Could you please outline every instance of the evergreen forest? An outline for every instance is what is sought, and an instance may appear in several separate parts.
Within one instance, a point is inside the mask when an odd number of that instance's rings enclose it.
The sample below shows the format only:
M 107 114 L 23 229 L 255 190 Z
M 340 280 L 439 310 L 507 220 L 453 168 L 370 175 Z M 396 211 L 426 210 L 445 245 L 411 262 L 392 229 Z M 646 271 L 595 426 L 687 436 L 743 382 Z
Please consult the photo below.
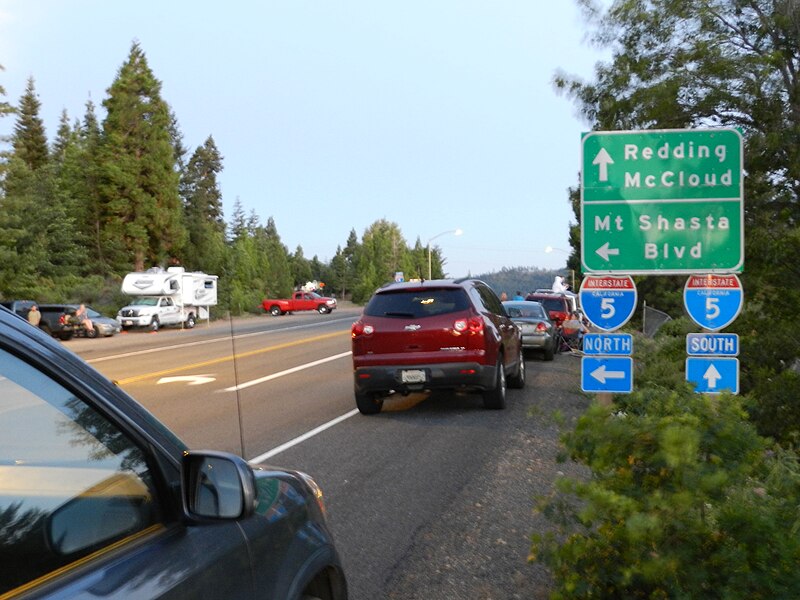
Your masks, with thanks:
M 428 271 L 428 248 L 418 239 L 411 247 L 396 224 L 379 219 L 361 233 L 342 231 L 342 242 L 328 262 L 306 257 L 300 245 L 292 251 L 283 244 L 273 218 L 245 212 L 239 198 L 226 221 L 218 178 L 224 167 L 222 153 L 210 133 L 202 145 L 192 150 L 184 146 L 178 118 L 161 94 L 161 84 L 149 66 L 144 49 L 135 41 L 102 100 L 102 112 L 89 100 L 82 117 L 74 120 L 63 110 L 53 142 L 49 144 L 33 76 L 18 102 L 11 103 L 0 85 L 0 117 L 14 120 L 13 132 L 4 142 L 0 159 L 0 295 L 5 299 L 30 299 L 40 302 L 87 302 L 111 314 L 127 302 L 118 289 L 126 272 L 173 266 L 220 275 L 219 312 L 229 311 L 234 315 L 258 311 L 263 297 L 287 297 L 295 288 L 311 281 L 324 283 L 323 293 L 362 303 L 400 270 L 406 279 L 424 277 Z M 430 248 L 432 277 L 444 277 L 444 259 L 437 245 Z

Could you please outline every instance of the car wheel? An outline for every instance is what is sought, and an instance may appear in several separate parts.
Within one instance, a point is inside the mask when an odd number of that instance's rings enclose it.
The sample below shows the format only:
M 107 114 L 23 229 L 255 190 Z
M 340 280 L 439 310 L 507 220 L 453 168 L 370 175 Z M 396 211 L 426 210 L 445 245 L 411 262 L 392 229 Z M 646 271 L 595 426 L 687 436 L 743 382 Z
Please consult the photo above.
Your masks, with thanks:
M 90 330 L 87 329 L 85 332 L 86 337 L 89 338 L 93 339 L 97 337 L 98 336 L 98 332 L 96 328 L 94 328 Z
M 358 410 L 365 415 L 370 415 L 379 413 L 381 411 L 383 404 L 383 398 L 375 393 L 360 393 L 356 392 L 355 397 Z
M 280 307 L 276 305 L 274 305 L 270 307 L 269 311 L 272 316 L 278 316 L 282 314 Z
M 545 345 L 544 351 L 544 355 L 543 357 L 545 361 L 550 361 L 554 360 L 554 353 L 555 355 L 554 347 L 554 343 L 549 346 Z
M 326 305 L 320 305 L 317 310 L 318 310 L 319 314 L 326 314 L 331 311 L 329 309 Z
M 160 323 L 158 317 L 153 317 L 153 318 L 150 324 L 149 329 L 154 332 L 158 331 L 160 327 Z
M 73 332 L 69 331 L 71 332 L 62 332 L 58 334 L 58 338 L 63 341 L 67 341 L 73 338 Z
M 514 376 L 510 378 L 508 383 L 509 387 L 516 389 L 521 389 L 525 387 L 526 375 L 526 368 L 524 352 L 520 346 L 518 362 L 518 366 Z
M 483 392 L 483 400 L 485 408 L 490 409 L 504 409 L 506 402 L 506 383 L 505 374 L 503 366 L 502 356 L 500 356 L 497 362 L 496 369 L 495 384 L 494 388 Z
M 189 329 L 191 329 L 195 327 L 196 322 L 194 314 L 189 314 L 189 315 L 185 323 L 185 327 Z

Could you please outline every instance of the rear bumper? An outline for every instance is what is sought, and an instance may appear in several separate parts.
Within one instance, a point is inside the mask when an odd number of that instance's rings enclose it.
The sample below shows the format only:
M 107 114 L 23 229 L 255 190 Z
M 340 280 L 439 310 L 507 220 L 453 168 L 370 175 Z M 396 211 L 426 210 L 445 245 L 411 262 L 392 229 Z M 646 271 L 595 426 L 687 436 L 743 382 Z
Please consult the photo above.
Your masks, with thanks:
M 522 339 L 522 344 L 524 349 L 541 349 L 543 350 L 554 346 L 552 337 L 548 335 L 527 335 L 523 334 Z
M 496 383 L 496 370 L 494 365 L 488 366 L 473 362 L 458 362 L 454 363 L 357 367 L 354 372 L 354 385 L 356 393 L 361 394 L 398 392 L 403 393 L 450 389 L 483 390 L 493 389 Z M 424 372 L 426 381 L 418 383 L 407 383 L 403 381 L 403 372 L 420 372 Z

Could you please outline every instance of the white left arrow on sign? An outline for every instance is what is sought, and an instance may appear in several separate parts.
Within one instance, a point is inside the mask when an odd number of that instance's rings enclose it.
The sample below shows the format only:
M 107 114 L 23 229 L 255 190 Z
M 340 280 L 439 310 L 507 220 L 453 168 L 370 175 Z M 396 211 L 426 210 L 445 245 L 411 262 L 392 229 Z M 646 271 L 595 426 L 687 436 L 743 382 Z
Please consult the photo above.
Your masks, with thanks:
M 605 365 L 602 365 L 590 373 L 590 375 L 601 383 L 605 384 L 607 379 L 623 379 L 626 377 L 626 373 L 623 371 L 607 371 Z
M 620 248 L 610 248 L 610 242 L 606 242 L 606 243 L 596 250 L 595 252 L 605 260 L 608 261 L 610 256 L 615 256 L 620 254 Z
M 187 375 L 183 376 L 179 376 L 163 377 L 158 380 L 156 384 L 170 383 L 183 382 L 189 385 L 199 385 L 215 381 L 215 377 L 208 375 Z

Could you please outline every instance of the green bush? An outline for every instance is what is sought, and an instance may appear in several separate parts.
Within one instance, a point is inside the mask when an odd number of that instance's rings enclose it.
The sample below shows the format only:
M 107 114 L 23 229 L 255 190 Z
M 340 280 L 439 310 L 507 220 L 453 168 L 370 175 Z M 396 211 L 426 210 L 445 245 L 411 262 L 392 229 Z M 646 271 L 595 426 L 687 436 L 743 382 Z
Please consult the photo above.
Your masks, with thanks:
M 540 500 L 537 508 L 554 524 L 550 532 L 533 538 L 532 558 L 549 566 L 556 583 L 552 598 L 800 598 L 800 467 L 796 453 L 783 449 L 773 450 L 749 420 L 741 398 L 725 394 L 717 396 L 695 394 L 683 378 L 686 324 L 677 320 L 666 325 L 655 340 L 635 339 L 637 392 L 616 397 L 613 407 L 594 404 L 579 420 L 575 430 L 563 436 L 566 456 L 589 467 L 592 476 L 587 480 L 561 479 L 554 493 Z M 796 393 L 784 379 L 771 393 Z

